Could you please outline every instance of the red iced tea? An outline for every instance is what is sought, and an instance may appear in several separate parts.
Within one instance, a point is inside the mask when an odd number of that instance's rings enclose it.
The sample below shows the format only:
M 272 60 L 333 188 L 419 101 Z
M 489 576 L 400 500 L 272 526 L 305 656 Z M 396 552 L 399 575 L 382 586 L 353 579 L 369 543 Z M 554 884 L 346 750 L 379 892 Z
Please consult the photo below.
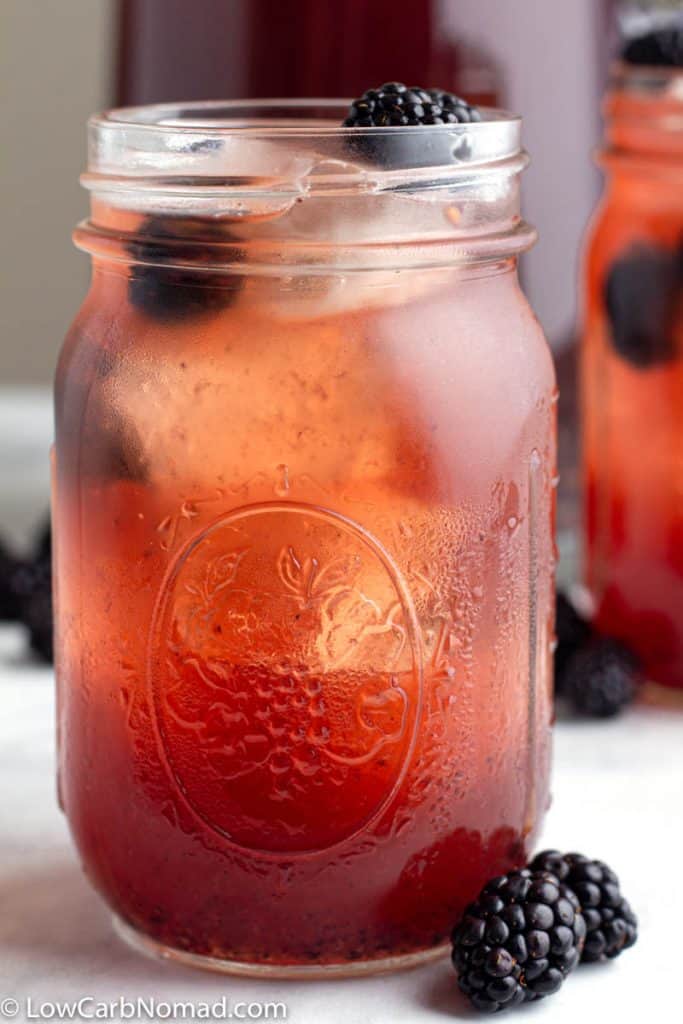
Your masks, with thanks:
M 485 878 L 524 862 L 547 802 L 555 396 L 551 361 L 539 328 L 518 287 L 514 251 L 529 239 L 513 216 L 504 241 L 472 240 L 479 258 L 463 258 L 459 231 L 479 196 L 445 186 L 439 197 L 354 195 L 349 177 L 342 198 L 314 182 L 306 199 L 270 214 L 148 213 L 99 195 L 78 240 L 96 256 L 92 289 L 65 345 L 58 374 L 55 493 L 59 626 L 60 790 L 86 871 L 123 923 L 159 947 L 229 969 L 280 971 L 381 967 L 432 954 Z M 508 211 L 520 168 L 518 153 L 496 185 Z M 243 204 L 264 202 L 265 185 L 253 182 Z M 428 243 L 418 231 L 425 220 L 440 229 Z M 318 202 L 325 239 L 305 249 L 318 226 Z M 365 249 L 351 238 L 373 229 Z M 406 237 L 385 245 L 389 226 Z
M 640 656 L 648 676 L 669 686 L 683 686 L 683 133 L 681 129 L 680 73 L 660 69 L 622 68 L 607 102 L 609 148 L 602 158 L 608 174 L 607 190 L 593 227 L 587 262 L 587 303 L 583 355 L 584 464 L 586 499 L 587 577 L 597 605 L 598 625 L 608 633 L 623 638 Z

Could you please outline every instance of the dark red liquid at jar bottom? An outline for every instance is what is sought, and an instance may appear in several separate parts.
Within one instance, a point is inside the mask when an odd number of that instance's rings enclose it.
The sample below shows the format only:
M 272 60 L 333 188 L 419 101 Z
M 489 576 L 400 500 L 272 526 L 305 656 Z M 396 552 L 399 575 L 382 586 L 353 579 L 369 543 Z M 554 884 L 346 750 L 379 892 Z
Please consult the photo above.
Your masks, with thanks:
M 454 284 L 454 288 L 403 298 L 315 317 L 293 305 L 278 320 L 243 287 L 238 301 L 190 330 L 181 323 L 157 326 L 128 305 L 125 275 L 96 275 L 97 315 L 85 307 L 62 357 L 55 480 L 59 630 L 60 793 L 86 872 L 122 921 L 166 948 L 228 961 L 267 967 L 345 965 L 427 952 L 445 941 L 455 920 L 486 879 L 525 861 L 546 806 L 549 739 L 554 396 L 551 363 L 511 272 Z M 498 327 L 483 322 L 480 352 L 453 343 L 488 293 Z M 511 342 L 508 307 L 516 309 L 515 330 L 531 335 L 528 356 Z M 505 385 L 514 370 L 527 389 L 521 396 Z M 405 369 L 388 353 L 407 345 Z M 300 298 L 283 291 L 280 305 Z

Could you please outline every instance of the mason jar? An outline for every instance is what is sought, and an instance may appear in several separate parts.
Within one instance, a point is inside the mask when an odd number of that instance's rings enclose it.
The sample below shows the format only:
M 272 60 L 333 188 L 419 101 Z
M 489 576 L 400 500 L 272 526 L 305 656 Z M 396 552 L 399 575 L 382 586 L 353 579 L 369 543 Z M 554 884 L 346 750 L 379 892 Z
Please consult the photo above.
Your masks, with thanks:
M 88 172 L 91 211 L 74 238 L 92 257 L 92 284 L 63 348 L 57 375 L 54 495 L 58 624 L 59 783 L 61 799 L 85 870 L 132 944 L 178 960 L 231 971 L 300 975 L 386 969 L 441 955 L 455 920 L 488 877 L 525 863 L 547 804 L 554 549 L 552 539 L 556 395 L 551 356 L 517 278 L 517 259 L 535 238 L 519 214 L 520 175 L 526 163 L 518 117 L 490 109 L 476 125 L 344 129 L 339 101 L 149 107 L 108 112 L 91 120 Z
M 606 145 L 600 159 L 606 175 L 605 191 L 590 232 L 585 271 L 586 302 L 582 360 L 583 469 L 585 488 L 585 570 L 601 630 L 626 641 L 639 657 L 647 677 L 664 685 L 683 688 L 683 70 L 618 65 L 605 102 Z

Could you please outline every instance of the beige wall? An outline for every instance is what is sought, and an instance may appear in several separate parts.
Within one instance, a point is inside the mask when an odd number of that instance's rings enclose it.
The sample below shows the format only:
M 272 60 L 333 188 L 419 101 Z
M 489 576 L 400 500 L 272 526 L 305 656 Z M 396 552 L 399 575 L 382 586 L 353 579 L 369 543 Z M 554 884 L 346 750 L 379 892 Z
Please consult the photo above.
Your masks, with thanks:
M 524 176 L 523 214 L 539 230 L 539 242 L 523 260 L 524 287 L 553 347 L 560 347 L 574 332 L 577 309 L 577 285 L 582 241 L 587 222 L 599 196 L 600 178 L 592 156 L 601 134 L 599 101 L 609 60 L 603 5 L 596 0 L 439 0 L 443 32 L 464 37 L 495 59 L 502 74 L 507 106 L 524 115 L 523 139 L 533 161 Z
M 85 158 L 85 121 L 90 112 L 109 104 L 115 46 L 112 15 L 116 0 L 0 0 L 0 102 L 1 106 L 0 200 L 5 241 L 0 247 L 0 387 L 17 383 L 48 383 L 64 332 L 80 303 L 87 281 L 87 258 L 75 251 L 70 241 L 71 228 L 86 211 L 86 196 L 77 183 Z M 577 255 L 586 220 L 596 198 L 600 181 L 590 155 L 600 133 L 598 99 L 606 58 L 597 48 L 599 4 L 594 0 L 502 0 L 439 0 L 443 32 L 463 33 L 495 57 L 503 72 L 509 105 L 525 112 L 525 139 L 535 161 L 525 176 L 526 215 L 540 228 L 541 242 L 525 260 L 525 282 L 533 304 L 555 345 L 571 332 L 575 315 Z
M 81 300 L 87 284 L 87 258 L 74 249 L 69 237 L 73 226 L 86 210 L 86 196 L 77 182 L 85 160 L 85 122 L 89 113 L 109 103 L 114 43 L 111 0 L 0 0 L 0 103 L 1 107 L 0 198 L 4 241 L 0 247 L 0 387 L 17 383 L 49 383 L 62 337 Z

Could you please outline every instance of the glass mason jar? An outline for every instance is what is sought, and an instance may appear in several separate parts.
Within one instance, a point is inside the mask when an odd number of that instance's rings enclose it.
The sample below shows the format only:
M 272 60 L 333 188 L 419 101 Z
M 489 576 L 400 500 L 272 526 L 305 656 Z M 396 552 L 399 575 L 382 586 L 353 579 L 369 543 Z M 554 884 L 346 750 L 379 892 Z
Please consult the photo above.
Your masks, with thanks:
M 624 640 L 637 652 L 650 679 L 672 686 L 683 686 L 683 71 L 619 65 L 606 100 L 607 144 L 600 160 L 607 173 L 606 190 L 592 226 L 587 253 L 586 278 L 587 294 L 582 362 L 582 407 L 587 581 L 595 600 L 599 627 Z
M 555 383 L 549 350 L 517 280 L 517 254 L 534 240 L 519 214 L 519 177 L 525 163 L 518 118 L 490 110 L 480 125 L 342 130 L 342 108 L 329 103 L 197 105 L 114 111 L 91 121 L 88 174 L 92 213 L 74 237 L 93 259 L 92 286 L 65 343 L 57 374 L 55 488 L 61 798 L 86 871 L 132 942 L 177 958 L 223 969 L 292 974 L 387 968 L 441 953 L 454 920 L 488 877 L 524 862 L 547 803 L 552 612 Z

